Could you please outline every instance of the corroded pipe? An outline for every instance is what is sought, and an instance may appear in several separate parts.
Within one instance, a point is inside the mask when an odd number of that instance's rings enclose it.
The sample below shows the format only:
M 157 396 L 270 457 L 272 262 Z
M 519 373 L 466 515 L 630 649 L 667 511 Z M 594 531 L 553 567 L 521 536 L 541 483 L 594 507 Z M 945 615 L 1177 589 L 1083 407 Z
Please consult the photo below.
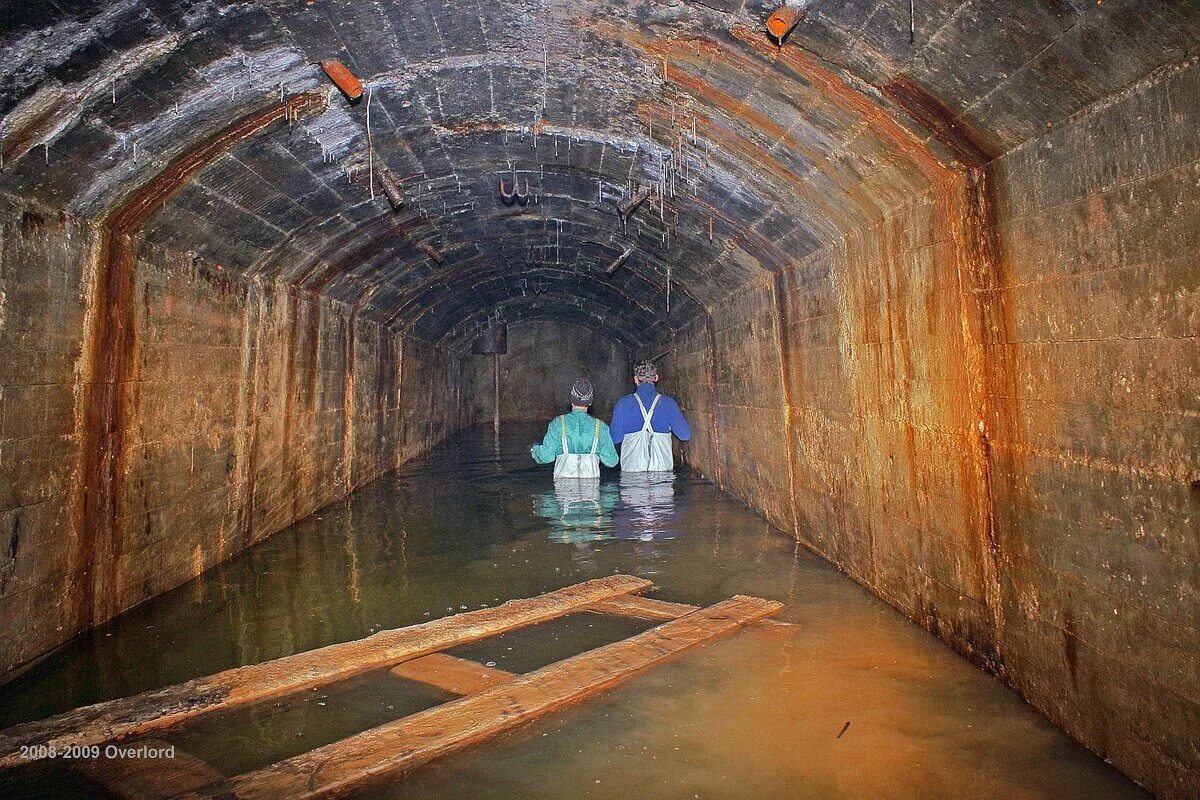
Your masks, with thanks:
M 766 24 L 767 30 L 777 43 L 781 43 L 807 14 L 807 9 L 799 6 L 784 4 L 775 10 L 767 19 Z
M 419 245 L 420 249 L 436 264 L 439 266 L 443 266 L 443 258 L 437 250 L 430 245 L 422 241 Z
M 501 415 L 500 406 L 500 379 L 499 354 L 494 352 L 491 355 L 493 371 L 494 404 L 493 415 L 493 424 L 495 436 L 499 436 Z
M 405 198 L 399 186 L 388 169 L 377 170 L 377 177 L 384 193 L 395 210 L 399 210 L 403 208 L 405 204 Z
M 363 83 L 340 61 L 335 59 L 321 60 L 319 64 L 329 78 L 346 96 L 350 101 L 357 101 L 364 93 Z
M 628 246 L 605 270 L 606 275 L 612 275 L 626 262 L 633 252 L 633 248 Z

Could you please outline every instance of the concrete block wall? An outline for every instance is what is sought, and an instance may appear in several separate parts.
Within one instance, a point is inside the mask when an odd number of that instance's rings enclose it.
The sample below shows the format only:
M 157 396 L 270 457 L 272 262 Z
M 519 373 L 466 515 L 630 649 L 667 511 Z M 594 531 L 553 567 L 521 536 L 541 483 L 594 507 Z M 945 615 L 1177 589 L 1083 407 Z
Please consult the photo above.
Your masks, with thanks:
M 86 567 L 78 545 L 76 469 L 81 455 L 81 434 L 76 423 L 80 401 L 77 384 L 89 280 L 92 230 L 56 211 L 0 196 L 0 674 L 69 638 L 80 628 L 80 574 Z
M 1164 797 L 1194 796 L 1200 784 L 1200 438 L 1200 141 L 1200 65 L 1194 60 L 1160 72 L 1005 155 L 998 162 L 1005 202 L 999 226 L 1007 267 L 1000 300 L 1011 309 L 1011 335 L 992 344 L 989 359 L 1007 362 L 1012 375 L 1007 419 L 992 423 L 998 545 L 1004 555 L 1002 648 L 1007 675 L 1022 693 L 1057 723 Z
M 0 523 L 3 527 L 0 579 L 0 679 L 88 627 L 179 584 L 422 452 L 467 421 L 458 357 L 355 316 L 348 306 L 285 286 L 254 283 L 165 248 L 142 245 L 133 263 L 127 378 L 124 382 L 112 528 L 85 524 L 86 463 L 82 443 L 91 435 L 84 365 L 100 236 L 90 226 L 24 201 L 1 198 L 0 216 Z
M 675 334 L 665 368 L 685 409 L 697 422 L 712 421 L 712 434 L 683 448 L 687 460 L 981 666 L 994 670 L 1061 727 L 1165 799 L 1191 797 L 1200 780 L 1200 570 L 1200 363 L 1195 345 L 1200 326 L 1200 70 L 1194 61 L 1158 73 L 1021 146 L 952 187 L 952 197 L 913 197 L 744 291 Z
M 948 228 L 937 223 L 938 205 L 924 199 L 904 208 L 742 291 L 676 338 L 676 352 L 665 370 L 677 370 L 689 410 L 715 408 L 713 438 L 720 446 L 716 464 L 700 442 L 687 446 L 688 457 L 780 527 L 790 531 L 978 663 L 994 667 L 994 623 L 987 599 L 991 555 L 987 550 L 987 501 L 979 486 L 980 457 L 972 405 L 969 344 L 964 335 L 957 249 Z
M 501 416 L 503 420 L 545 421 L 568 410 L 570 386 L 580 376 L 592 381 L 595 392 L 592 413 L 608 422 L 616 399 L 633 390 L 631 354 L 624 346 L 585 326 L 566 322 L 540 320 L 511 324 L 508 330 L 508 353 L 500 356 L 501 380 Z M 491 357 L 486 355 L 468 355 L 466 366 L 469 383 L 466 390 L 472 404 L 472 415 L 479 421 L 491 420 L 493 412 L 493 382 Z
M 390 414 L 396 418 L 396 466 L 422 454 L 457 430 L 474 422 L 472 409 L 464 389 L 466 368 L 460 356 L 429 345 L 411 336 L 405 336 L 400 343 L 392 343 L 395 352 L 402 357 L 401 382 Z

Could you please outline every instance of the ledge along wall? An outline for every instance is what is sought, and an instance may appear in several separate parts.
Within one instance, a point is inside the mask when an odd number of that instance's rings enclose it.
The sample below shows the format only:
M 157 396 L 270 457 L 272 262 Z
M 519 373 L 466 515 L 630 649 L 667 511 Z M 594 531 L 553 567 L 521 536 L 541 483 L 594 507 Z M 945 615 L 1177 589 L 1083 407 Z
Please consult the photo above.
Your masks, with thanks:
M 586 377 L 593 383 L 594 397 L 591 413 L 608 423 L 616 399 L 633 390 L 631 355 L 626 347 L 592 328 L 578 324 L 556 321 L 532 321 L 510 325 L 508 329 L 508 353 L 500 356 L 501 380 L 501 420 L 549 422 L 550 417 L 568 412 L 571 385 L 580 377 Z M 473 419 L 490 420 L 493 413 L 493 380 L 491 355 L 468 355 L 466 369 L 470 379 L 465 394 L 471 399 Z
M 423 452 L 469 419 L 462 397 L 462 366 L 457 356 L 357 317 L 353 307 L 281 284 L 262 284 L 160 247 L 134 244 L 121 321 L 112 331 L 95 323 L 108 313 L 98 307 L 104 235 L 97 227 L 35 204 L 0 197 L 0 439 L 0 621 L 0 676 L 7 675 L 88 628 L 183 582 Z M 113 363 L 122 363 L 117 417 L 101 417 L 96 383 L 112 380 Z M 98 337 L 124 350 L 119 359 L 95 346 Z
M 1200 70 L 1194 60 L 1152 76 L 998 158 L 981 158 L 931 200 L 904 203 L 755 284 L 661 343 L 676 348 L 663 367 L 696 428 L 712 432 L 684 448 L 688 461 L 966 656 L 998 674 L 1058 725 L 1164 798 L 1188 798 L 1200 783 L 1200 550 L 1200 365 L 1195 344 L 1200 327 L 1200 193 Z

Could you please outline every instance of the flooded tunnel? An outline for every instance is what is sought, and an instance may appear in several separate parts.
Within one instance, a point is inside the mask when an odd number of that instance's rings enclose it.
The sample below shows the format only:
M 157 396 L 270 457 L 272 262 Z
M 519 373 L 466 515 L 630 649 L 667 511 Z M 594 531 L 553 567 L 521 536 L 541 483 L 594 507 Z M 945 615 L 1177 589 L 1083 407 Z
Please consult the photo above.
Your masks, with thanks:
M 1130 0 L 467 0 L 52 0 L 0 4 L 0 798 L 813 798 L 1200 798 L 1200 368 L 1200 2 Z M 530 443 L 566 441 L 567 416 L 589 411 L 630 457 L 616 420 L 648 363 L 688 429 L 675 428 L 674 471 L 603 467 L 598 480 L 563 479 L 530 457 Z

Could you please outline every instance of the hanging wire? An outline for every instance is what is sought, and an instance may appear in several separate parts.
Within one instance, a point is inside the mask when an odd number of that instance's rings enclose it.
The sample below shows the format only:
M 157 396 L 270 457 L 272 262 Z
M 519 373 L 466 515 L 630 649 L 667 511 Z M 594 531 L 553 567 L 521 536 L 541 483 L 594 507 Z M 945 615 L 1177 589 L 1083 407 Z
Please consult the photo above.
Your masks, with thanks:
M 375 198 L 374 176 L 373 163 L 373 143 L 371 129 L 370 115 L 373 96 L 373 90 L 368 88 L 368 98 L 366 110 L 366 128 L 368 143 L 368 159 L 369 181 L 370 196 L 372 200 Z

